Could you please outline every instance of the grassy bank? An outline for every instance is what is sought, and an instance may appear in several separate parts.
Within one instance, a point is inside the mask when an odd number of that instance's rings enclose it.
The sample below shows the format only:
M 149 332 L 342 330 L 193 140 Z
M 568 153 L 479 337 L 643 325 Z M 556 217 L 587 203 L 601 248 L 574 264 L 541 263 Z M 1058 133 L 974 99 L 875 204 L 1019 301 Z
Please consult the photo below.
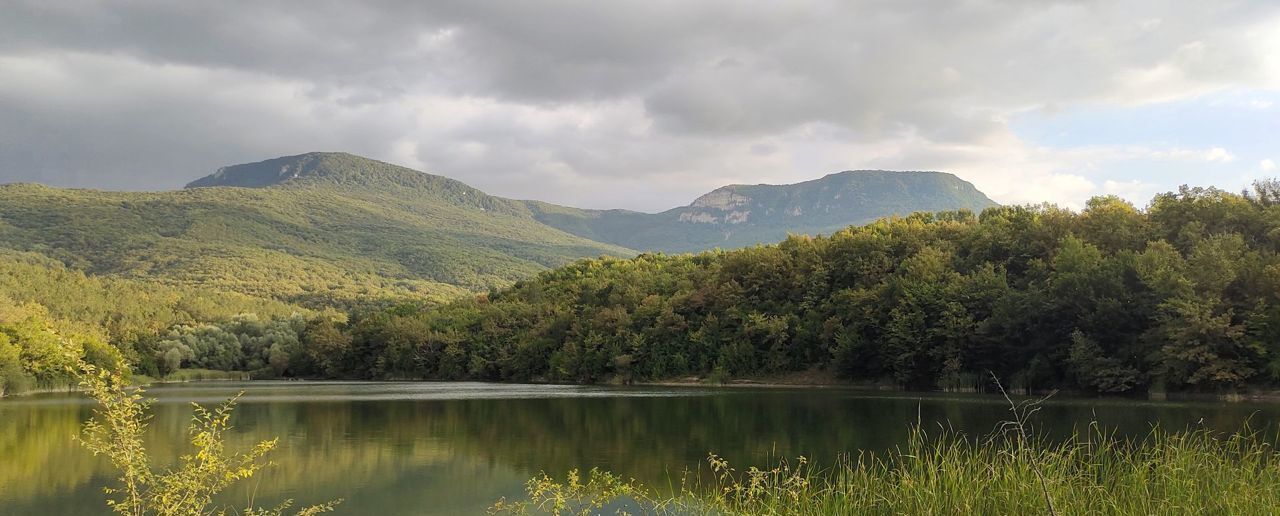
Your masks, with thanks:
M 127 375 L 129 386 L 142 386 L 161 383 L 179 383 L 197 381 L 232 380 L 240 381 L 252 379 L 250 373 L 238 371 L 224 371 L 205 369 L 181 369 L 163 377 L 158 378 L 142 374 Z M 0 392 L 0 398 L 22 396 L 47 393 L 62 393 L 77 392 L 81 390 L 79 385 L 73 384 L 61 384 L 48 386 L 26 388 L 9 392 Z
M 154 379 L 151 383 L 173 383 L 195 381 L 222 380 L 249 380 L 251 376 L 249 372 L 237 371 L 225 371 L 206 369 L 196 369 L 180 369 L 160 378 Z
M 605 472 L 594 471 L 582 478 L 575 472 L 563 481 L 542 475 L 529 482 L 527 500 L 499 502 L 494 509 L 497 513 L 576 514 L 580 511 L 631 505 L 633 513 L 672 514 L 706 513 L 755 515 L 902 514 L 1268 514 L 1280 506 L 1280 459 L 1273 442 L 1252 433 L 1224 436 L 1205 431 L 1174 433 L 1156 430 L 1141 440 L 1123 440 L 1097 431 L 1062 443 L 1029 443 L 1020 436 L 974 439 L 952 434 L 930 436 L 918 430 L 907 446 L 883 454 L 854 456 L 819 469 L 802 458 L 767 469 L 738 469 L 712 454 L 702 471 L 688 473 L 671 487 L 656 490 Z

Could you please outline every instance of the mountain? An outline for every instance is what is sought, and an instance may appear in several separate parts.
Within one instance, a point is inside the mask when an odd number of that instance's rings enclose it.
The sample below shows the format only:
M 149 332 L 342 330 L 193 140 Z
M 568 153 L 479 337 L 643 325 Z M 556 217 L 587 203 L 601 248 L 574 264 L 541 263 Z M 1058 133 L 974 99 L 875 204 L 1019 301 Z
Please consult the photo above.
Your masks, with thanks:
M 48 257 L 71 269 L 105 277 L 149 282 L 170 287 L 197 287 L 314 307 L 388 299 L 451 298 L 466 292 L 502 286 L 583 257 L 606 255 L 627 257 L 645 250 L 683 252 L 777 241 L 789 233 L 825 233 L 885 216 L 923 210 L 980 209 L 994 204 L 971 185 L 951 175 L 933 172 L 849 171 L 794 185 L 733 185 L 710 192 L 688 206 L 654 214 L 617 210 L 588 210 L 491 196 L 459 181 L 345 153 L 311 153 L 225 167 L 174 192 L 111 192 L 16 184 L 0 186 L 0 248 Z
M 228 167 L 188 184 L 188 188 L 227 186 L 254 188 L 288 184 L 325 184 L 392 194 L 395 188 L 414 188 L 447 194 L 451 201 L 520 216 L 532 215 L 539 222 L 576 236 L 640 251 L 695 252 L 716 248 L 734 248 L 782 240 L 789 234 L 824 234 L 892 215 L 907 215 L 914 212 L 965 209 L 977 212 L 997 205 L 971 184 L 951 174 L 936 172 L 900 172 L 877 170 L 846 171 L 791 185 L 729 185 L 700 196 L 689 205 L 654 214 L 622 210 L 585 210 L 536 201 L 515 201 L 491 196 L 457 181 L 351 155 L 315 153 Z
M 998 205 L 970 184 L 953 175 L 939 172 L 895 172 L 879 170 L 842 171 L 816 180 L 789 185 L 731 185 L 717 189 L 698 198 L 690 205 L 655 214 L 649 214 L 620 210 L 581 210 L 534 202 L 529 203 L 537 219 L 549 225 L 579 236 L 643 251 L 688 252 L 720 247 L 734 248 L 783 240 L 787 234 L 827 234 L 851 225 L 860 225 L 891 215 L 907 215 L 914 212 L 966 209 L 976 212 Z
M 632 250 L 575 236 L 538 222 L 524 203 L 490 196 L 453 180 L 343 153 L 313 153 L 224 168 L 184 190 L 146 193 L 59 189 L 30 184 L 0 185 L 0 248 L 39 253 L 91 274 L 158 281 L 170 285 L 206 287 L 310 305 L 327 305 L 388 298 L 449 298 L 465 292 L 504 285 L 585 256 L 634 254 Z

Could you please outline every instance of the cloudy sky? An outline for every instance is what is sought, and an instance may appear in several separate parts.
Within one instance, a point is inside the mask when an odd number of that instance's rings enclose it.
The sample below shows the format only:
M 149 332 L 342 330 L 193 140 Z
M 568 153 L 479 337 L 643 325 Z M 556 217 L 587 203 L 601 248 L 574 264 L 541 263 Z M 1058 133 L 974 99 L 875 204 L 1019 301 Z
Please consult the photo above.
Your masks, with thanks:
M 790 183 L 849 169 L 941 170 L 958 174 L 1003 203 L 1052 202 L 1076 207 L 1093 194 L 1116 193 L 1143 205 L 1155 193 L 1184 183 L 1238 189 L 1253 178 L 1280 173 L 1280 2 L 1249 1 L 778 1 L 376 1 L 175 1 L 10 0 L 0 3 L 0 182 L 35 181 L 56 185 L 117 189 L 172 189 L 224 165 L 316 150 L 343 150 L 460 179 L 493 194 L 580 206 L 658 210 L 687 203 L 702 192 L 727 183 Z

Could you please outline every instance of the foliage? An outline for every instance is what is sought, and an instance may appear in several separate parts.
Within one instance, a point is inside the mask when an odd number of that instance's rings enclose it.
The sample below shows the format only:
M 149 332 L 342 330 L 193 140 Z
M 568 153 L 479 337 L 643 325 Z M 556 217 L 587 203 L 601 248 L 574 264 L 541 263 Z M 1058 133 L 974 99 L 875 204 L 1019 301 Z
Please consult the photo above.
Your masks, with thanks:
M 1113 196 L 1094 199 L 1079 213 L 1048 206 L 992 207 L 977 215 L 962 211 L 886 219 L 823 237 L 793 236 L 777 245 L 686 255 L 645 254 L 631 259 L 603 258 L 580 261 L 499 290 L 439 306 L 408 306 L 353 315 L 339 344 L 346 368 L 326 367 L 326 375 L 366 378 L 396 377 L 569 382 L 637 381 L 686 376 L 762 376 L 825 368 L 848 380 L 894 384 L 914 389 L 992 389 L 989 372 L 1011 379 L 1022 390 L 1065 388 L 1105 394 L 1164 389 L 1218 391 L 1273 384 L 1280 379 L 1280 206 L 1213 189 L 1185 188 L 1158 196 L 1142 211 Z
M 95 455 L 104 455 L 119 472 L 119 487 L 107 488 L 108 505 L 116 513 L 126 515 L 185 515 L 225 514 L 227 509 L 215 507 L 215 496 L 235 483 L 252 477 L 268 464 L 263 457 L 277 445 L 275 440 L 261 442 L 245 453 L 227 452 L 223 435 L 230 427 L 230 417 L 237 398 L 232 398 L 212 410 L 193 404 L 195 411 L 188 433 L 194 452 L 180 457 L 178 467 L 162 472 L 153 471 L 150 458 L 143 442 L 143 434 L 147 424 L 149 402 L 143 399 L 141 390 L 126 390 L 123 376 L 86 364 L 79 364 L 79 376 L 82 388 L 100 404 L 94 417 L 85 424 L 80 442 Z M 279 515 L 290 506 L 288 501 L 274 509 L 246 508 L 241 513 L 252 515 Z M 297 514 L 312 515 L 331 511 L 338 501 L 302 509 Z
M 243 314 L 223 323 L 175 327 L 159 338 L 154 348 L 160 375 L 168 375 L 183 368 L 209 369 L 223 371 L 252 371 L 264 376 L 279 377 L 288 375 L 301 366 L 306 358 L 301 347 L 300 336 L 307 323 L 306 319 L 296 316 L 291 318 L 263 321 L 252 314 Z
M 340 319 L 344 316 L 331 309 L 315 311 L 277 301 L 203 289 L 166 286 L 146 280 L 119 279 L 85 274 L 34 254 L 0 251 L 0 396 L 38 389 L 71 388 L 77 381 L 66 373 L 65 349 L 98 366 L 120 371 L 126 361 L 132 363 L 138 372 L 153 376 L 168 376 L 180 367 L 253 372 L 256 376 L 292 376 L 296 370 L 309 366 L 299 340 L 307 321 Z
M 152 349 L 156 337 L 174 327 L 205 322 L 227 321 L 240 314 L 252 314 L 268 319 L 277 319 L 295 316 L 330 316 L 283 302 L 196 287 L 169 286 L 150 280 L 116 278 L 85 274 L 36 254 L 0 250 L 0 320 L 15 323 L 33 316 L 39 318 L 60 334 L 90 336 L 93 343 L 109 343 L 141 372 L 157 375 Z
M 19 393 L 34 389 L 71 389 L 79 382 L 71 372 L 75 363 L 84 362 L 105 370 L 127 374 L 127 367 L 120 351 L 106 343 L 99 334 L 59 331 L 40 305 L 19 304 L 0 298 L 0 396 Z
M 28 383 L 33 380 L 30 374 L 25 370 L 21 359 L 22 349 L 6 335 L 0 335 L 0 396 L 9 393 L 17 392 L 25 390 L 29 387 Z
M 611 473 L 593 468 L 589 473 L 587 481 L 583 483 L 577 469 L 568 472 L 562 484 L 544 473 L 528 481 L 526 487 L 529 500 L 512 502 L 500 501 L 493 506 L 491 513 L 527 514 L 531 513 L 559 515 L 576 514 L 583 516 L 598 514 L 607 505 L 617 503 L 621 498 L 633 503 L 638 500 L 641 505 L 655 504 L 634 481 L 627 481 Z
M 99 331 L 119 342 L 132 342 L 146 336 L 154 335 L 174 325 L 223 320 L 242 313 L 253 313 L 265 318 L 287 317 L 293 314 L 309 314 L 313 311 L 282 302 L 202 288 L 167 286 L 151 280 L 119 278 L 87 274 L 37 254 L 0 250 L 0 295 L 18 305 L 35 304 L 64 330 Z

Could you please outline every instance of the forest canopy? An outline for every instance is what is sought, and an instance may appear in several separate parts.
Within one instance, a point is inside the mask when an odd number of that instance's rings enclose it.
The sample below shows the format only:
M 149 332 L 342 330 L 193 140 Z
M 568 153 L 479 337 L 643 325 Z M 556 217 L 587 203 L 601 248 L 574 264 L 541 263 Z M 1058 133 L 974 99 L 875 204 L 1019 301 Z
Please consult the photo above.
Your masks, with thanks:
M 825 237 L 793 236 L 776 245 L 676 256 L 648 254 L 631 259 L 597 258 L 546 272 L 505 289 L 429 309 L 404 308 L 358 317 L 323 341 L 346 356 L 325 374 L 366 378 L 421 378 L 575 382 L 652 380 L 683 376 L 752 377 L 821 368 L 847 380 L 893 384 L 914 389 L 983 388 L 992 373 L 1025 389 L 1066 388 L 1101 393 L 1153 390 L 1222 390 L 1280 382 L 1280 187 L 1272 180 L 1240 195 L 1210 188 L 1187 188 L 1157 196 L 1144 211 L 1117 197 L 1094 197 L 1080 213 L 1048 205 L 995 207 L 976 214 L 964 211 L 916 214 L 846 229 Z
M 729 251 L 582 260 L 491 291 L 446 302 L 398 302 L 392 307 L 317 311 L 253 297 L 121 279 L 103 280 L 20 253 L 4 254 L 0 291 L 16 306 L 34 306 L 41 323 L 62 335 L 92 335 L 79 346 L 89 355 L 105 340 L 139 372 L 160 376 L 188 368 L 246 371 L 260 377 L 538 381 L 578 383 L 650 381 L 681 377 L 750 378 L 817 370 L 846 381 L 923 389 L 983 389 L 993 374 L 1025 390 L 1063 388 L 1096 393 L 1233 390 L 1280 384 L 1280 182 L 1266 181 L 1239 195 L 1211 188 L 1187 188 L 1157 196 L 1142 210 L 1117 197 L 1095 197 L 1079 212 L 1046 205 L 916 214 L 844 229 L 826 237 L 792 236 L 781 243 Z M 38 366 L 5 356 L 35 356 L 29 331 L 14 329 L 32 317 L 7 317 L 9 344 L 0 344 L 0 370 L 22 368 L 21 382 L 41 382 Z

